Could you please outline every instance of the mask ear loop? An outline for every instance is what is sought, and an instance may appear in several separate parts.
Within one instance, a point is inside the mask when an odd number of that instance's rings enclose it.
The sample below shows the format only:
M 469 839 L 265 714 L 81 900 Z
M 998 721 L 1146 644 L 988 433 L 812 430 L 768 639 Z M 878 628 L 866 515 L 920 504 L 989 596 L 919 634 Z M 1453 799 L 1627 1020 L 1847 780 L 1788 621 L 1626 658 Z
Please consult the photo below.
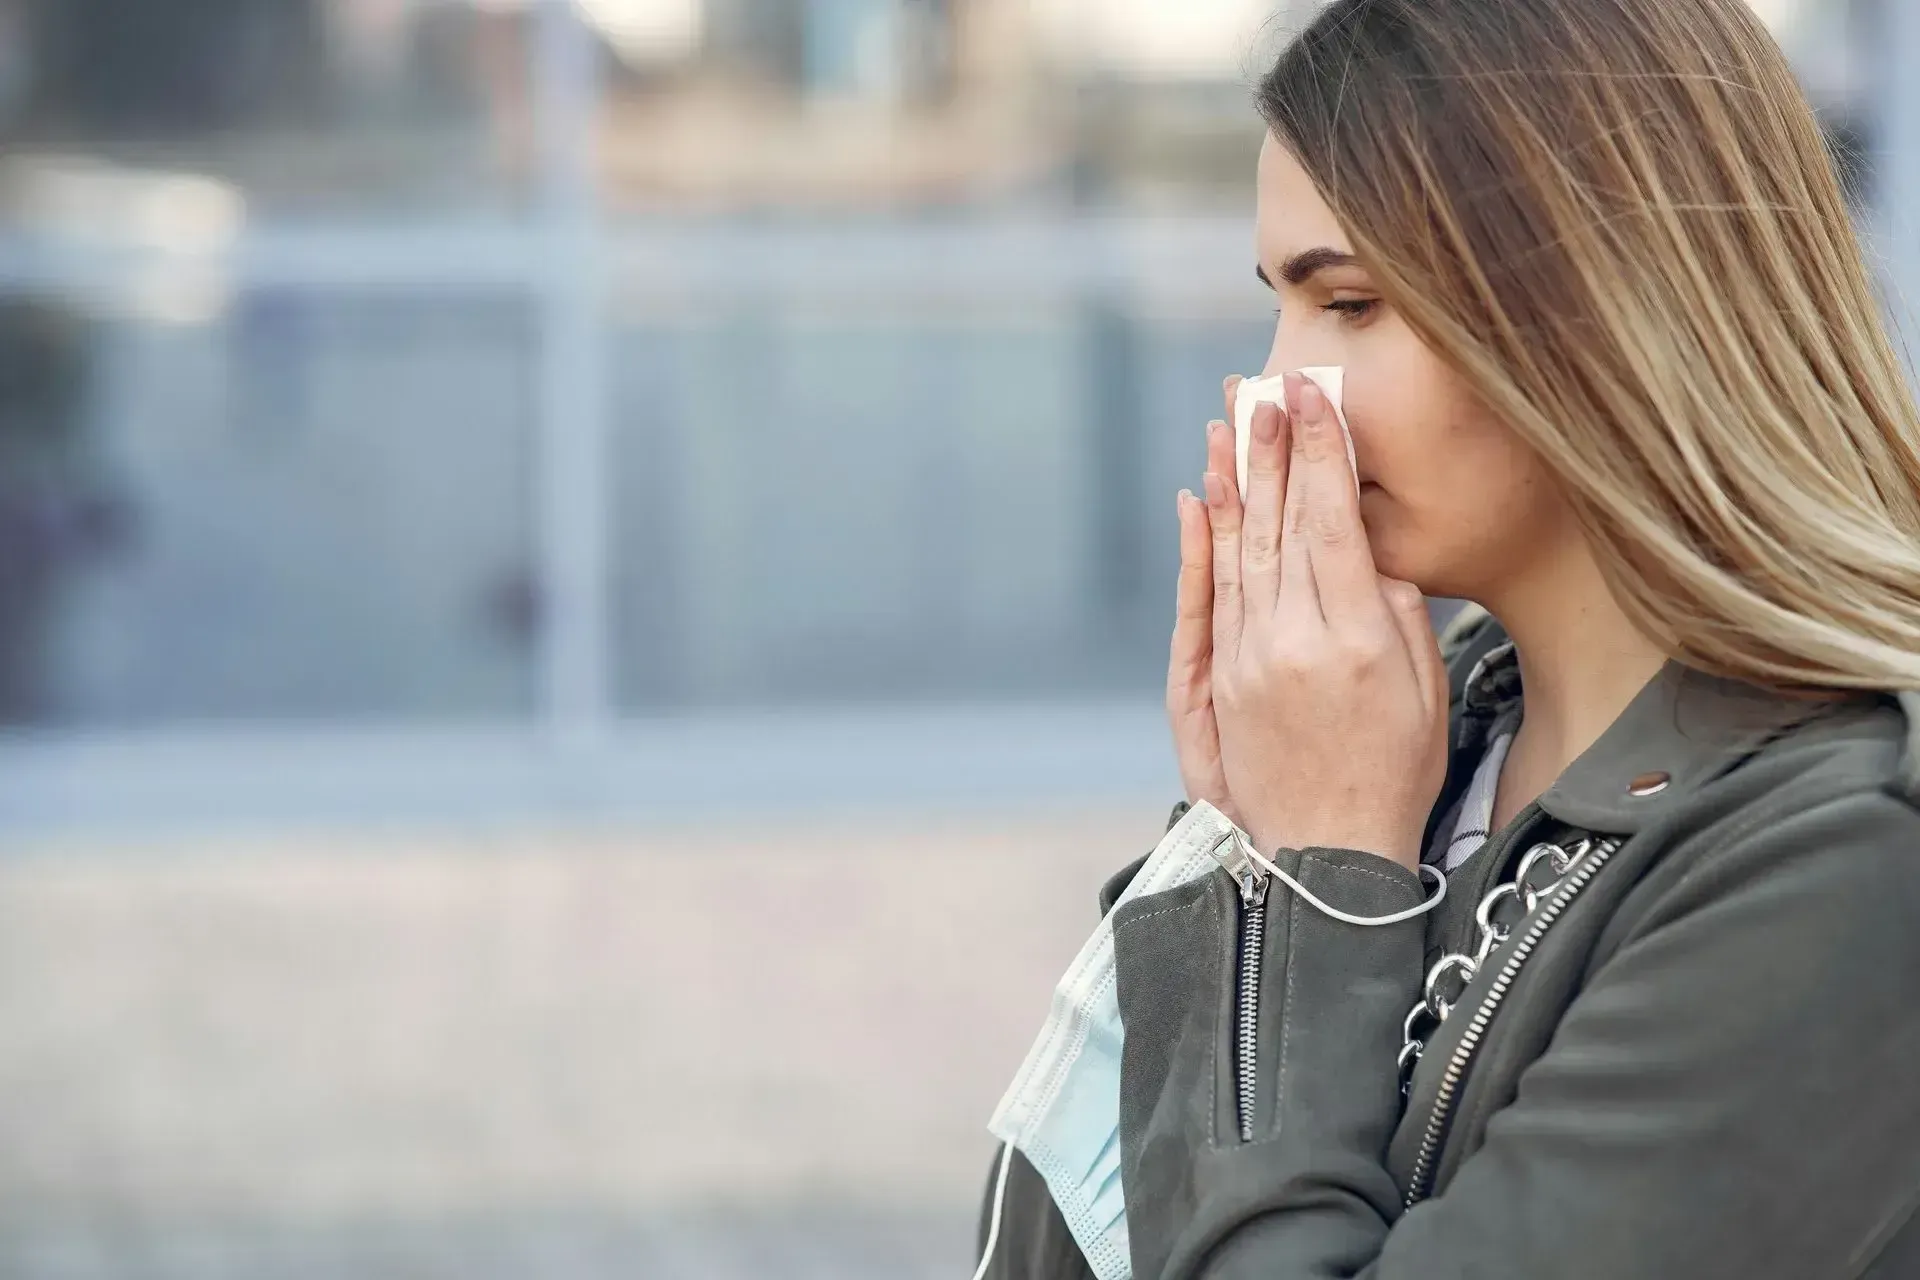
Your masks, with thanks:
M 1345 912 L 1322 901 L 1291 876 L 1258 851 L 1247 836 L 1236 828 L 1234 838 L 1250 860 L 1268 874 L 1282 881 L 1296 894 L 1325 915 L 1343 922 L 1361 926 L 1385 926 L 1417 917 L 1434 909 L 1445 899 L 1447 888 L 1446 877 L 1440 869 L 1425 863 L 1418 864 L 1417 873 L 1424 878 L 1429 874 L 1436 883 L 1435 892 L 1421 905 L 1392 914 L 1378 917 L 1362 917 Z
M 1006 1141 L 1002 1147 L 992 1206 L 990 1227 L 978 1268 L 974 1274 L 973 1280 L 984 1280 L 994 1251 L 1001 1223 L 1005 1192 L 1012 1152 L 1012 1144 Z

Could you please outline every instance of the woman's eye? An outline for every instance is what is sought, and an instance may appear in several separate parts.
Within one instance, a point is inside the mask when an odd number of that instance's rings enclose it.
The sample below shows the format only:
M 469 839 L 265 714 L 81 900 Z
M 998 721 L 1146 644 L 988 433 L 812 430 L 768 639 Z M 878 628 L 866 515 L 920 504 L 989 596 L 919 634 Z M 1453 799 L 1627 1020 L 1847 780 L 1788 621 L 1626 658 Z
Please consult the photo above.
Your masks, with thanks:
M 1357 321 L 1369 317 L 1379 305 L 1379 299 L 1337 299 L 1323 305 L 1322 310 L 1340 315 L 1344 320 Z

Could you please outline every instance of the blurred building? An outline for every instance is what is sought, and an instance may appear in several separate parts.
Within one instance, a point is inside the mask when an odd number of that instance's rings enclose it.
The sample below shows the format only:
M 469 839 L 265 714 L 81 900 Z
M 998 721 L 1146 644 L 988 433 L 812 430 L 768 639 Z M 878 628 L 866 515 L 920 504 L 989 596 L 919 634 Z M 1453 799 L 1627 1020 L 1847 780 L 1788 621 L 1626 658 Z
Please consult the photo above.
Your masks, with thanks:
M 195 0 L 131 8 L 110 0 L 0 0 L 0 527 L 21 530 L 0 555 L 0 708 L 19 767 L 0 771 L 0 816 L 78 817 L 163 792 L 184 812 L 217 815 L 237 791 L 228 772 L 349 735 L 329 775 L 349 780 L 369 749 L 419 741 L 540 761 L 542 742 L 605 752 L 621 796 L 677 794 L 670 773 L 636 777 L 622 750 L 695 714 L 1154 699 L 1174 552 L 1165 513 L 1222 374 L 1260 360 L 1267 321 L 1245 265 L 1249 174 L 1260 136 L 1246 84 L 1314 4 L 1235 0 Z M 1754 0 L 1791 47 L 1864 196 L 1913 184 L 1920 148 L 1894 50 L 1916 40 L 1893 0 Z M 1915 239 L 1871 218 L 1892 281 L 1912 280 Z M 442 804 L 436 768 L 381 762 L 381 794 L 419 772 L 421 805 Z

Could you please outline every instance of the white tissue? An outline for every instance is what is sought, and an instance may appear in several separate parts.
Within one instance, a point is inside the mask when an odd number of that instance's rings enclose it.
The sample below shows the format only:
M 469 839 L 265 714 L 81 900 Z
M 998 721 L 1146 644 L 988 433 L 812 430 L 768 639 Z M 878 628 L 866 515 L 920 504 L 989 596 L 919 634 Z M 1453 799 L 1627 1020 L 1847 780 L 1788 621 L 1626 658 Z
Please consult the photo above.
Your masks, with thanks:
M 1234 424 L 1239 491 L 1244 501 L 1246 491 L 1252 418 L 1255 404 L 1269 402 L 1284 405 L 1285 396 L 1283 375 L 1267 378 L 1243 378 L 1236 391 Z M 1352 439 L 1344 416 L 1343 403 L 1344 371 L 1342 366 L 1303 367 L 1297 371 L 1314 382 L 1326 395 L 1344 437 L 1350 465 L 1358 484 L 1357 467 Z

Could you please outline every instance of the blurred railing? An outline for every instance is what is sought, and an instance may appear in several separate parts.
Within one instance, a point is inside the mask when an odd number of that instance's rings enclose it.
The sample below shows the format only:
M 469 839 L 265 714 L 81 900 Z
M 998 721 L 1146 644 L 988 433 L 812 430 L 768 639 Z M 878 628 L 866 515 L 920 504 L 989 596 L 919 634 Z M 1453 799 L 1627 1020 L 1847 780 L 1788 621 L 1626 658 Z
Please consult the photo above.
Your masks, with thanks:
M 84 735 L 121 768 L 140 769 L 139 742 L 291 740 L 306 723 L 316 739 L 469 735 L 588 743 L 624 724 L 703 710 L 1156 697 L 1173 563 L 1171 495 L 1191 474 L 1222 374 L 1258 363 L 1267 335 L 1240 221 L 1084 219 L 844 225 L 635 225 L 585 238 L 581 285 L 554 285 L 550 235 L 535 225 L 424 232 L 394 226 L 248 232 L 209 254 L 0 251 L 0 279 L 59 298 L 89 297 L 96 315 L 87 435 L 130 508 L 123 545 L 86 571 L 56 609 L 39 720 L 11 749 L 28 755 Z M 199 288 L 221 300 L 203 317 L 155 314 L 155 304 Z
M 245 186 L 155 163 L 14 163 L 0 254 L 0 345 L 17 354 L 0 387 L 0 774 L 0 822 L 161 813 L 183 820 L 280 805 L 429 811 L 479 777 L 506 808 L 665 807 L 714 769 L 858 788 L 854 753 L 822 768 L 813 746 L 883 735 L 891 777 L 919 768 L 1016 785 L 994 735 L 966 717 L 995 706 L 1065 759 L 1102 759 L 1108 786 L 1154 785 L 1165 765 L 1154 719 L 1174 562 L 1171 493 L 1191 481 L 1221 375 L 1258 364 L 1269 332 L 1244 215 L 1089 213 L 1041 202 L 913 215 L 618 217 L 605 211 L 588 153 L 604 70 L 570 4 L 534 5 L 526 162 L 491 199 L 320 214 L 249 205 Z M 1875 145 L 1882 191 L 1907 191 L 1920 164 L 1909 83 L 1898 81 Z M 1879 239 L 1890 280 L 1910 290 L 1920 250 L 1895 203 Z

